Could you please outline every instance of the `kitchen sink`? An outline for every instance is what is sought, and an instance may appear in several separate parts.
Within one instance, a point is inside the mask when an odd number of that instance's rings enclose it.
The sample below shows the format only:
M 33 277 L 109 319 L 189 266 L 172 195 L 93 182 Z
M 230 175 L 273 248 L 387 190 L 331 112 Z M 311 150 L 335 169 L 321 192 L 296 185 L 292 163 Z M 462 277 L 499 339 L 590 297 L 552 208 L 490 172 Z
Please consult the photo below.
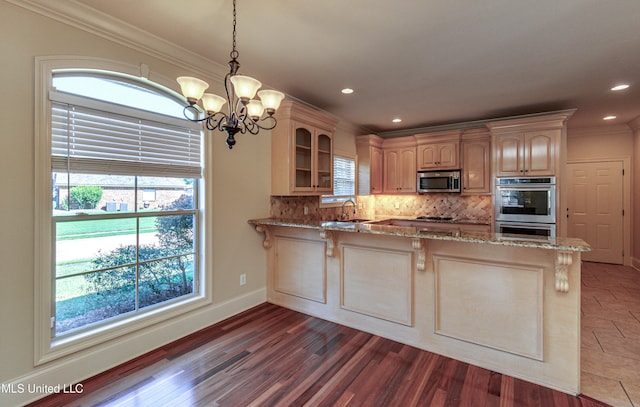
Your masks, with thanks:
M 348 219 L 346 220 L 338 220 L 338 222 L 359 223 L 369 222 L 371 220 L 367 219 Z

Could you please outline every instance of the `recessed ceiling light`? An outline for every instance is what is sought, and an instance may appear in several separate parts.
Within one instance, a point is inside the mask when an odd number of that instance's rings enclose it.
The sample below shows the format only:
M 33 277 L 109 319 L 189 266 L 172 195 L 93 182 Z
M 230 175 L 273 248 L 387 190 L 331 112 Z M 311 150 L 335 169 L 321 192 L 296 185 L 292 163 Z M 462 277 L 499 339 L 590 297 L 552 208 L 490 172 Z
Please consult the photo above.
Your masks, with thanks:
M 611 88 L 612 91 L 618 91 L 623 90 L 629 88 L 629 85 L 627 84 L 620 84 Z
M 395 118 L 391 121 L 394 123 L 398 123 L 402 122 L 402 119 L 398 118 Z
M 354 93 L 354 90 L 351 88 L 345 88 L 341 90 L 341 93 L 346 94 L 350 94 Z
M 606 116 L 602 119 L 605 120 L 612 120 L 617 118 L 617 116 L 613 115 L 610 115 Z

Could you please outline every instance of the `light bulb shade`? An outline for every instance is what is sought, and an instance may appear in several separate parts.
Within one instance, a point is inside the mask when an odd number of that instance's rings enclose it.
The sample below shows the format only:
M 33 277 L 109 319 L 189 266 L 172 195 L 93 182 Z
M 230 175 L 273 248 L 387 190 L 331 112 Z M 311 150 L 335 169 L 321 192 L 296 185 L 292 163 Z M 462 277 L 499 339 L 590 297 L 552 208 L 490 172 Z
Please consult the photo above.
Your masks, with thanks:
M 191 77 L 178 77 L 176 81 L 180 84 L 183 95 L 187 98 L 190 103 L 195 104 L 202 96 L 205 90 L 209 87 L 208 83 L 199 79 Z
M 272 90 L 262 90 L 257 93 L 263 105 L 266 110 L 274 112 L 279 108 L 280 104 L 285 97 L 284 93 L 278 91 Z
M 247 76 L 239 75 L 234 75 L 230 77 L 230 81 L 232 82 L 236 96 L 242 99 L 251 99 L 255 96 L 257 91 L 261 86 L 261 82 L 253 78 Z
M 265 108 L 260 100 L 252 99 L 247 105 L 247 114 L 255 121 L 256 121 L 261 117 L 263 113 Z
M 221 111 L 222 107 L 226 102 L 226 99 L 220 96 L 214 94 L 208 93 L 204 93 L 202 96 L 203 107 L 207 112 L 214 113 Z

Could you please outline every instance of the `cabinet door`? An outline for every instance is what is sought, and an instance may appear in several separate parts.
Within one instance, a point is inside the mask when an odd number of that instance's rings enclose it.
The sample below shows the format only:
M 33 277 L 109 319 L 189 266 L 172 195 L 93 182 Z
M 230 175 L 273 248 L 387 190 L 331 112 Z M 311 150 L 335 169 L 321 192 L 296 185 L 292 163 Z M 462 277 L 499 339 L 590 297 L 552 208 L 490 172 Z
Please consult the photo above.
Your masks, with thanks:
M 469 194 L 487 194 L 491 192 L 490 177 L 491 172 L 490 161 L 490 140 L 484 140 L 462 141 L 462 195 Z
M 375 147 L 371 147 L 370 154 L 370 191 L 372 194 L 379 193 L 383 193 L 383 156 L 382 149 Z
M 525 174 L 531 176 L 550 175 L 554 175 L 555 171 L 555 131 L 548 131 L 546 132 L 539 132 L 531 134 L 526 134 L 524 138 L 524 166 Z
M 421 169 L 457 169 L 459 164 L 458 153 L 458 142 L 452 142 L 450 143 L 439 143 L 420 145 L 418 148 L 418 167 Z
M 522 135 L 501 135 L 496 137 L 495 143 L 496 159 L 496 163 L 497 167 L 496 172 L 496 176 L 519 176 L 524 174 L 524 162 L 523 139 Z
M 314 164 L 315 176 L 313 182 L 316 191 L 331 194 L 333 190 L 333 170 L 332 147 L 332 137 L 325 132 L 318 130 L 315 147 L 315 160 Z
M 458 143 L 446 143 L 444 144 L 438 144 L 437 147 L 438 155 L 437 164 L 438 168 L 445 169 L 457 169 L 459 165 L 458 152 Z
M 417 182 L 415 148 L 405 149 L 401 150 L 397 169 L 398 173 L 397 178 L 397 184 L 399 192 L 415 192 L 416 190 Z
M 313 156 L 312 150 L 314 142 L 313 139 L 313 133 L 314 129 L 300 124 L 295 124 L 295 149 L 293 162 L 295 174 L 293 190 L 297 192 L 302 191 L 313 191 L 314 180 L 313 167 Z
M 400 158 L 399 151 L 395 150 L 386 150 L 383 152 L 384 166 L 384 171 L 383 184 L 385 193 L 398 193 L 398 169 Z
M 438 155 L 439 157 L 438 146 L 435 144 L 427 144 L 425 145 L 420 145 L 418 148 L 418 167 L 421 169 L 437 169 Z

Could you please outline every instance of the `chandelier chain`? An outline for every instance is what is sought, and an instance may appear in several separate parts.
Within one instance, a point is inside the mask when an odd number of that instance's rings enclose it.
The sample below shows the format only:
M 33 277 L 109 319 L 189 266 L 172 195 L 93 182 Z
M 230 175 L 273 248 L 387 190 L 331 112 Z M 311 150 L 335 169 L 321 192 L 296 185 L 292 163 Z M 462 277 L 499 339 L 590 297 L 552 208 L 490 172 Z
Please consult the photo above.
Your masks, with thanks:
M 239 53 L 236 49 L 236 0 L 233 0 L 233 21 L 232 42 L 232 50 L 229 56 L 233 59 L 237 59 L 239 55 Z

